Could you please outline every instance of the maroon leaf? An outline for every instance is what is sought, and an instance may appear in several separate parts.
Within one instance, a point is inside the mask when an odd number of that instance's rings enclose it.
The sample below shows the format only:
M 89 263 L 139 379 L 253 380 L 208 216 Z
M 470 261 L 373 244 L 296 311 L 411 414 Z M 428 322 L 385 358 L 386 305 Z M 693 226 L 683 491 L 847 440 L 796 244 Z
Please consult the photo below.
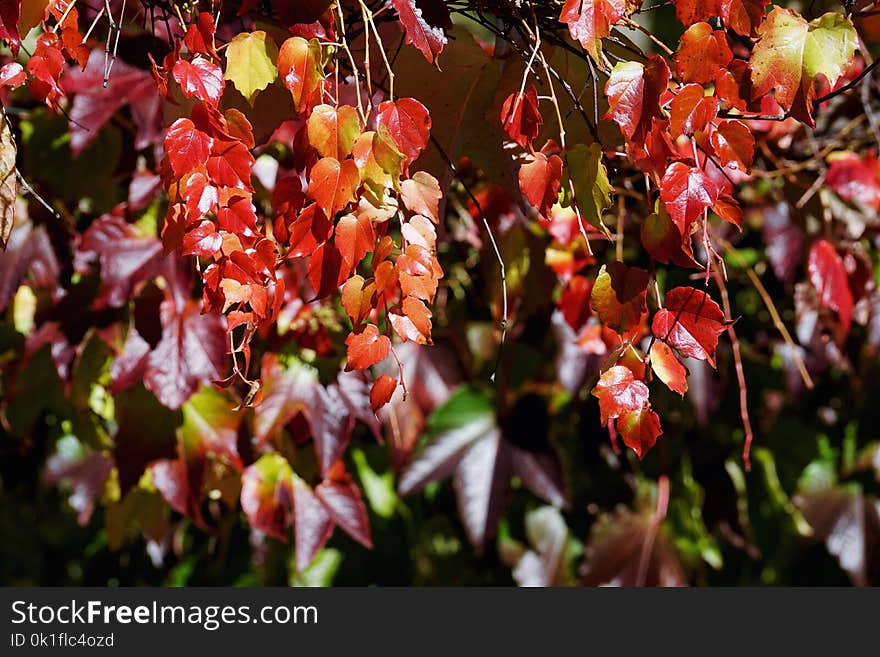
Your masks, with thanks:
M 442 24 L 432 24 L 428 22 L 428 18 L 444 17 L 438 10 L 444 4 L 433 0 L 391 0 L 393 5 L 406 32 L 406 42 L 415 46 L 430 63 L 435 64 L 447 41 Z M 423 8 L 428 5 L 435 9 L 426 16 Z M 445 9 L 445 17 L 447 21 L 449 17 L 448 9 Z
M 225 356 L 227 348 L 225 321 L 223 317 L 212 314 L 201 314 L 201 304 L 190 300 L 180 306 L 172 299 L 166 299 L 161 305 L 162 339 L 148 357 L 144 383 L 166 407 L 177 409 L 204 383 L 222 379 L 226 368 Z
M 837 313 L 845 336 L 849 331 L 854 303 L 848 280 L 847 273 L 842 259 L 832 244 L 826 240 L 820 239 L 813 244 L 808 257 L 808 267 L 809 279 L 816 291 L 820 307 L 831 309 Z

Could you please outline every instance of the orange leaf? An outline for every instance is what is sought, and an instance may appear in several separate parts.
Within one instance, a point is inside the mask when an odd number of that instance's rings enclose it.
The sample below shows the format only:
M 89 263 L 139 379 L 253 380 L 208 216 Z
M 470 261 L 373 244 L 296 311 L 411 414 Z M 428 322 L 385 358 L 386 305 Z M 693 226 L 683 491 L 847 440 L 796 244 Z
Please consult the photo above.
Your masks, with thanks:
M 366 369 L 383 360 L 390 352 L 391 342 L 387 336 L 379 334 L 378 328 L 374 325 L 368 324 L 358 331 L 350 334 L 346 340 L 348 351 L 346 370 L 359 369 Z

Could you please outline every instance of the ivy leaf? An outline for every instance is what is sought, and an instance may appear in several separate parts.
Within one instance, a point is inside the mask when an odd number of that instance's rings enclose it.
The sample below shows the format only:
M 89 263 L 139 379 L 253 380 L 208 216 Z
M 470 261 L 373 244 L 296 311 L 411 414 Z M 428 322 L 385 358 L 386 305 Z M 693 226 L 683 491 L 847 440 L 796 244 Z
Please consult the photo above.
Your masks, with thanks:
M 426 107 L 416 99 L 410 98 L 400 98 L 396 101 L 385 101 L 379 105 L 377 116 L 377 122 L 387 128 L 400 151 L 407 157 L 409 163 L 413 162 L 426 147 L 430 136 L 431 124 L 431 118 Z
M 620 586 L 686 586 L 688 582 L 676 551 L 656 517 L 652 508 L 642 508 L 634 510 L 619 506 L 614 512 L 602 514 L 591 527 L 589 540 L 585 546 L 585 558 L 583 568 L 583 584 L 589 586 L 615 585 Z
M 586 277 L 579 275 L 575 275 L 570 278 L 562 292 L 557 304 L 561 311 L 565 320 L 575 333 L 579 332 L 587 322 L 591 314 L 591 298 L 594 282 Z
M 798 494 L 792 499 L 814 531 L 816 539 L 824 541 L 829 553 L 835 558 L 855 586 L 869 586 L 876 581 L 876 562 L 873 557 L 880 549 L 880 505 L 874 497 L 866 494 L 858 482 L 839 483 L 833 464 L 823 461 L 813 461 L 803 472 L 798 483 Z
M 695 136 L 699 145 L 705 146 L 706 142 L 704 133 L 717 116 L 718 108 L 718 99 L 713 96 L 705 96 L 703 86 L 696 84 L 688 84 L 681 88 L 670 104 L 670 119 L 669 124 L 670 134 L 674 139 L 682 135 Z
M 316 202 L 306 207 L 288 227 L 289 235 L 289 249 L 288 254 L 292 257 L 306 257 L 311 255 L 330 238 L 333 227 L 331 222 L 320 208 Z
M 755 140 L 750 129 L 743 122 L 736 120 L 723 120 L 718 122 L 718 129 L 712 133 L 711 139 L 712 147 L 723 166 L 749 172 L 754 155 Z
M 359 275 L 355 275 L 345 281 L 341 295 L 341 302 L 352 323 L 357 328 L 370 314 L 378 300 L 375 282 L 373 279 L 366 280 Z
M 16 158 L 17 150 L 15 142 L 4 113 L 0 110 L 0 250 L 6 250 L 14 224 L 15 214 L 15 206 L 18 190 L 18 185 L 16 177 Z
M 156 238 L 139 235 L 134 227 L 118 217 L 106 215 L 95 220 L 82 236 L 78 252 L 84 256 L 92 254 L 97 255 L 101 268 L 100 286 L 96 303 L 100 306 L 110 306 L 117 307 L 126 305 L 137 285 L 162 273 L 166 261 L 163 254 L 162 243 Z
M 512 476 L 518 476 L 528 488 L 543 499 L 557 506 L 566 505 L 557 462 L 553 455 L 526 451 L 503 437 L 495 419 L 494 409 L 485 394 L 473 388 L 461 387 L 429 419 L 430 438 L 405 466 L 398 482 L 400 495 L 410 495 L 420 490 L 430 482 L 453 476 L 459 512 L 470 542 L 479 551 L 494 533 L 500 516 L 504 509 L 506 494 Z
M 845 336 L 849 332 L 854 304 L 853 297 L 848 281 L 847 273 L 842 259 L 832 244 L 823 238 L 815 242 L 810 250 L 807 266 L 810 281 L 815 289 L 818 297 L 819 307 L 836 311 Z
M 688 357 L 707 361 L 710 365 L 715 366 L 715 351 L 719 336 L 732 322 L 726 320 L 721 309 L 705 292 L 690 287 L 677 287 L 666 293 L 664 306 L 655 314 L 652 324 L 652 331 L 655 337 L 668 343 L 683 355 Z
M 719 0 L 719 11 L 721 17 L 727 25 L 737 33 L 744 36 L 754 35 L 756 30 L 763 20 L 766 6 L 770 0 Z
M 415 213 L 426 217 L 436 224 L 439 223 L 439 204 L 442 194 L 438 181 L 431 174 L 421 171 L 414 173 L 411 179 L 404 180 L 401 184 L 401 197 L 407 209 Z
M 166 132 L 164 147 L 174 174 L 178 178 L 207 164 L 213 140 L 208 134 L 196 128 L 194 123 L 189 118 L 180 118 L 171 125 Z
M 27 80 L 27 75 L 22 65 L 17 62 L 10 62 L 0 67 L 0 87 L 6 87 L 15 88 L 24 84 Z
M 354 369 L 366 369 L 382 361 L 390 352 L 391 342 L 387 336 L 379 334 L 378 328 L 372 324 L 367 324 L 348 335 L 345 342 L 348 348 L 348 354 L 346 367 L 347 371 Z
M 566 158 L 571 174 L 575 196 L 575 202 L 581 213 L 590 225 L 607 234 L 608 230 L 602 221 L 602 212 L 611 205 L 610 193 L 612 189 L 603 160 L 601 146 L 595 143 L 588 146 L 580 143 L 568 151 Z
M 268 535 L 283 541 L 287 541 L 287 532 L 292 520 L 292 508 L 294 495 L 292 470 L 288 462 L 282 455 L 275 453 L 264 454 L 253 464 L 242 472 L 241 505 L 250 525 Z
M 557 202 L 560 189 L 563 166 L 562 159 L 556 155 L 547 156 L 543 153 L 538 152 L 527 156 L 526 162 L 520 166 L 518 177 L 520 188 L 528 201 L 537 208 L 540 215 L 544 217 L 548 216 L 553 205 Z
M 316 39 L 307 40 L 296 36 L 288 39 L 283 43 L 279 51 L 277 63 L 278 72 L 285 86 L 291 93 L 296 111 L 301 112 L 306 112 L 321 102 L 322 88 L 324 77 L 320 42 Z
M 315 107 L 312 111 L 307 123 L 307 130 L 310 144 L 315 148 L 322 157 L 330 157 L 342 161 L 351 153 L 355 142 L 360 134 L 360 124 L 356 109 L 348 105 L 342 105 L 337 108 L 323 104 Z
M 331 157 L 325 157 L 317 162 L 312 169 L 309 177 L 308 196 L 315 201 L 327 217 L 334 217 L 336 213 L 351 202 L 360 183 L 360 176 L 356 163 L 352 160 L 339 161 Z
M 264 31 L 242 32 L 235 36 L 228 44 L 225 51 L 227 62 L 224 78 L 231 81 L 235 87 L 253 107 L 257 93 L 276 80 L 278 73 L 276 62 L 278 55 L 278 49 L 274 41 Z
M 617 421 L 617 428 L 626 446 L 634 450 L 641 460 L 656 443 L 658 437 L 663 433 L 660 424 L 659 416 L 645 404 L 639 409 L 622 412 Z
M 18 26 L 21 8 L 21 0 L 11 0 L 3 3 L 0 7 L 0 39 L 4 40 L 9 44 L 13 57 L 17 58 L 21 42 Z
M 825 77 L 832 89 L 852 59 L 858 40 L 857 35 L 849 19 L 838 13 L 828 13 L 809 23 L 793 10 L 774 7 L 758 30 L 759 39 L 752 52 L 750 63 L 754 97 L 760 97 L 775 89 L 775 99 L 784 110 L 790 110 L 793 117 L 813 127 L 812 112 L 815 95 L 814 82 L 819 73 Z
M 200 54 L 215 58 L 217 54 L 214 48 L 214 37 L 216 30 L 212 13 L 207 12 L 200 12 L 195 22 L 190 24 L 184 37 L 184 43 L 189 51 L 194 54 Z
M 649 392 L 648 388 L 643 382 L 636 379 L 633 373 L 629 368 L 622 365 L 615 365 L 604 372 L 592 391 L 592 395 L 598 398 L 602 423 L 606 424 L 611 420 L 619 417 L 623 414 L 634 411 L 638 412 L 648 404 Z
M 650 359 L 652 370 L 663 383 L 671 390 L 683 396 L 687 391 L 687 370 L 668 345 L 663 342 L 657 341 L 650 348 Z
M 94 49 L 90 54 L 86 68 L 81 71 L 77 68 L 70 70 L 63 80 L 65 93 L 75 94 L 70 113 L 71 153 L 76 157 L 93 142 L 101 129 L 122 106 L 128 105 L 137 128 L 135 148 L 140 149 L 152 145 L 161 136 L 161 104 L 154 80 L 149 73 L 131 66 L 120 60 L 113 66 L 113 74 L 105 87 L 104 82 L 104 54 Z
M 540 113 L 537 92 L 533 84 L 526 92 L 522 93 L 517 92 L 509 95 L 501 107 L 501 119 L 503 128 L 508 137 L 522 147 L 531 150 L 532 141 L 537 137 L 543 124 L 543 119 Z
M 663 206 L 658 204 L 657 211 L 648 216 L 642 225 L 640 235 L 642 244 L 652 257 L 665 264 L 672 263 L 685 268 L 697 268 L 701 267 L 694 259 L 689 234 L 683 236 L 675 222 L 671 218 Z
M 335 230 L 334 242 L 341 255 L 344 267 L 347 272 L 354 270 L 368 252 L 372 251 L 375 245 L 376 237 L 372 222 L 368 217 L 361 215 L 348 214 L 340 218 L 336 225 Z
M 172 70 L 173 77 L 178 83 L 184 96 L 188 98 L 194 97 L 212 106 L 216 106 L 219 101 L 223 91 L 224 83 L 222 71 L 218 66 L 201 57 L 198 57 L 191 62 L 178 58 Z
M 424 0 L 392 0 L 392 4 L 398 14 L 399 19 L 405 30 L 407 44 L 412 44 L 422 53 L 426 60 L 436 65 L 437 59 L 447 42 L 446 36 L 442 25 L 430 25 L 424 15 L 422 5 L 426 4 Z M 445 15 L 448 19 L 448 9 Z
M 714 80 L 719 73 L 724 70 L 733 58 L 728 42 L 728 35 L 723 30 L 713 30 L 710 24 L 703 22 L 699 22 L 688 28 L 682 36 L 677 50 L 673 57 L 677 79 L 683 83 L 708 83 Z
M 326 242 L 318 247 L 309 259 L 307 276 L 315 292 L 315 296 L 312 300 L 323 299 L 335 293 L 339 287 L 347 278 L 349 270 L 344 267 L 342 255 L 334 242 Z
M 639 268 L 627 266 L 620 262 L 614 262 L 609 266 L 603 265 L 592 288 L 591 297 L 591 306 L 604 324 L 622 333 L 626 337 L 638 334 L 642 319 L 647 313 L 646 299 L 649 276 L 647 271 Z
M 619 62 L 613 68 L 604 90 L 609 102 L 609 108 L 604 118 L 609 118 L 619 125 L 622 132 L 627 139 L 636 142 L 643 142 L 651 127 L 653 118 L 662 118 L 663 114 L 660 105 L 660 97 L 666 91 L 670 76 L 670 72 L 665 60 L 658 55 L 649 55 L 647 63 L 633 62 Z
M 370 391 L 370 403 L 373 410 L 377 411 L 389 402 L 398 384 L 397 380 L 387 375 L 383 374 L 377 378 Z
M 300 413 L 304 414 L 310 427 L 322 473 L 326 473 L 339 460 L 347 445 L 357 420 L 367 425 L 376 437 L 380 436 L 380 427 L 369 403 L 369 386 L 359 373 L 339 374 L 337 381 L 326 387 L 320 384 L 316 370 L 298 361 L 283 364 L 275 354 L 268 353 L 261 359 L 261 375 L 263 382 L 263 401 L 255 408 L 254 433 L 258 443 L 263 444 L 275 437 Z
M 691 226 L 703 213 L 707 209 L 713 205 L 718 198 L 719 192 L 715 182 L 700 168 L 690 166 L 683 162 L 678 161 L 669 165 L 662 179 L 660 196 L 669 215 L 682 235 L 690 235 Z
M 226 363 L 225 357 L 227 347 L 225 319 L 213 314 L 202 314 L 200 302 L 188 301 L 179 306 L 174 299 L 166 299 L 161 306 L 162 338 L 148 357 L 144 381 L 147 386 L 167 408 L 178 409 L 203 383 L 223 379 Z
M 518 558 L 513 571 L 513 575 L 519 585 L 525 587 L 544 587 L 557 585 L 561 586 L 567 582 L 566 559 L 571 540 L 568 528 L 562 515 L 556 508 L 545 506 L 529 512 L 525 517 L 526 534 L 534 549 L 527 551 Z
M 610 36 L 612 26 L 626 15 L 627 3 L 623 0 L 566 0 L 558 20 L 567 24 L 572 38 L 580 42 L 582 46 L 594 61 L 601 63 L 602 39 Z
M 404 341 L 411 340 L 419 344 L 431 344 L 431 320 L 432 314 L 430 310 L 420 299 L 408 296 L 404 298 L 397 312 L 391 312 L 389 316 L 393 329 Z

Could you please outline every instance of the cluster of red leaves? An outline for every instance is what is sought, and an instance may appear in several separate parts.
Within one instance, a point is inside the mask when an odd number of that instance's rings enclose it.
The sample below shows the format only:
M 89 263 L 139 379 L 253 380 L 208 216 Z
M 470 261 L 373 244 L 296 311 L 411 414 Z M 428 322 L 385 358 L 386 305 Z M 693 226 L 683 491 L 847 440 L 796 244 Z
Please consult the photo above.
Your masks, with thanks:
M 65 93 L 74 94 L 71 150 L 80 152 L 121 105 L 129 104 L 138 124 L 138 142 L 146 146 L 160 116 L 157 93 L 178 113 L 164 132 L 158 173 L 168 199 L 160 241 L 140 234 L 116 212 L 96 219 L 78 243 L 76 256 L 100 263 L 99 308 L 151 302 L 159 316 L 159 335 L 142 335 L 135 321 L 111 370 L 113 393 L 126 391 L 141 381 L 166 408 L 183 409 L 184 423 L 172 449 L 141 454 L 136 465 L 149 467 L 154 485 L 172 507 L 203 525 L 202 506 L 216 460 L 235 470 L 241 481 L 240 502 L 253 527 L 281 539 L 293 528 L 298 569 L 304 568 L 338 526 L 361 544 L 371 544 L 366 509 L 342 459 L 356 420 L 380 434 L 376 411 L 391 401 L 404 371 L 393 342 L 432 343 L 432 305 L 443 273 L 436 254 L 441 192 L 437 179 L 413 166 L 430 142 L 432 122 L 428 109 L 416 98 L 390 98 L 364 108 L 359 87 L 324 49 L 339 38 L 331 2 L 316 0 L 276 8 L 291 28 L 289 37 L 262 50 L 264 70 L 275 70 L 293 110 L 276 132 L 291 152 L 278 165 L 270 203 L 259 203 L 255 156 L 266 139 L 232 101 L 230 54 L 215 42 L 218 29 L 210 13 L 195 15 L 150 74 L 117 64 L 114 92 L 97 87 L 103 55 L 84 45 L 76 10 L 52 1 L 42 17 L 56 26 L 39 37 L 25 68 L 13 62 L 0 68 L 0 87 L 28 85 L 33 97 L 55 111 L 62 109 Z M 564 143 L 564 137 L 543 139 L 547 99 L 525 81 L 501 106 L 500 125 L 520 153 L 519 190 L 553 240 L 552 267 L 564 284 L 557 305 L 582 350 L 605 358 L 593 392 L 607 430 L 643 458 L 662 434 L 660 419 L 651 404 L 649 384 L 655 379 L 682 396 L 688 391 L 686 358 L 715 365 L 719 337 L 734 324 L 707 292 L 691 286 L 674 287 L 661 296 L 654 273 L 656 262 L 705 271 L 706 280 L 721 266 L 710 233 L 710 212 L 741 230 L 744 216 L 734 190 L 750 174 L 758 132 L 768 130 L 757 116 L 784 114 L 811 126 L 821 84 L 831 89 L 848 75 L 854 48 L 848 19 L 833 13 L 811 22 L 762 0 L 675 1 L 676 14 L 686 29 L 673 55 L 609 65 L 602 42 L 639 7 L 623 0 L 565 0 L 558 19 L 606 78 L 607 121 L 617 126 L 626 160 L 644 175 L 648 205 L 640 226 L 640 240 L 650 264 L 646 269 L 615 261 L 590 274 L 596 262 L 588 244 L 612 237 L 602 217 L 612 205 L 607 163 L 622 157 L 618 145 Z M 482 544 L 500 513 L 494 491 L 514 474 L 542 498 L 561 506 L 565 497 L 554 468 L 506 439 L 488 417 L 438 439 L 403 469 L 401 489 L 408 493 L 453 471 L 481 516 L 465 520 L 471 541 Z M 250 381 L 251 338 L 292 317 L 309 316 L 312 302 L 337 298 L 352 328 L 346 332 L 344 371 L 326 387 L 310 369 L 287 368 L 271 351 L 260 359 L 261 381 Z M 865 266 L 852 251 L 821 238 L 810 247 L 806 267 L 816 307 L 830 314 L 841 340 L 850 330 L 856 304 L 865 297 Z M 452 23 L 445 2 L 391 0 L 406 40 L 436 67 Z M 880 172 L 875 155 L 834 154 L 825 180 L 844 201 L 880 209 Z M 212 396 L 193 397 L 204 382 L 250 385 L 256 447 L 263 456 L 244 460 L 237 445 L 242 422 Z M 314 442 L 319 473 L 308 483 L 270 443 L 287 427 L 304 422 Z M 203 303 L 189 299 L 187 283 L 167 258 L 171 252 L 197 260 Z M 18 2 L 0 10 L 0 37 L 18 50 Z M 337 356 L 321 331 L 304 331 L 295 337 L 322 356 Z M 807 38 L 813 47 L 840 46 L 839 56 L 821 65 L 803 58 Z M 492 188 L 475 196 L 488 214 L 496 197 L 509 201 L 510 193 Z M 156 299 L 145 301 L 144 284 L 159 275 L 166 281 Z M 84 70 L 61 81 L 70 60 Z M 122 482 L 130 486 L 140 471 L 132 467 Z M 187 419 L 203 428 L 198 436 L 189 435 Z M 375 366 L 383 372 L 373 380 L 361 372 Z M 492 459 L 494 475 L 485 478 L 484 459 Z M 156 177 L 144 172 L 145 186 L 155 190 Z M 227 379 L 224 357 L 231 356 L 233 373 Z

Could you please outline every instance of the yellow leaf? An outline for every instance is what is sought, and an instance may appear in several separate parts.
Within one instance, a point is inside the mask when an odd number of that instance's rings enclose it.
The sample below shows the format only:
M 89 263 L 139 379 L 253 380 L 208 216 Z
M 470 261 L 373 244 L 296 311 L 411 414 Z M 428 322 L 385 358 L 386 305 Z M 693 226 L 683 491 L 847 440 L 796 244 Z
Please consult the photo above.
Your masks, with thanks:
M 13 227 L 15 202 L 17 194 L 16 166 L 16 145 L 4 113 L 0 109 L 0 250 L 5 250 Z
M 250 33 L 242 33 L 236 36 L 228 45 L 226 51 L 227 63 L 225 75 L 225 79 L 231 81 L 236 88 L 247 100 L 253 107 L 253 102 L 258 92 L 264 89 L 277 78 L 278 72 L 275 62 L 278 56 L 278 49 L 274 41 L 263 31 L 257 31 Z

